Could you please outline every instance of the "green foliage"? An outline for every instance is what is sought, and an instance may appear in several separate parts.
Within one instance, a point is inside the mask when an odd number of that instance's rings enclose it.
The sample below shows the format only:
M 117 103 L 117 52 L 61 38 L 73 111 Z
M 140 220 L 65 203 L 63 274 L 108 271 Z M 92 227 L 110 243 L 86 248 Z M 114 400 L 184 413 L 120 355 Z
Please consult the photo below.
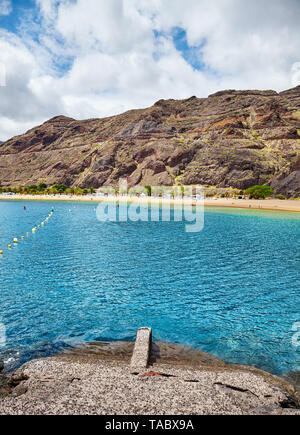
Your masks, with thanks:
M 67 186 L 66 186 L 62 184 L 57 184 L 53 186 L 52 189 L 57 191 L 59 193 L 65 193 L 67 189 Z
M 246 190 L 244 194 L 249 195 L 250 199 L 265 199 L 268 197 L 269 197 L 274 194 L 274 193 L 273 189 L 269 186 L 265 186 L 257 185 Z
M 26 187 L 22 186 L 14 187 L 0 187 L 0 194 L 5 193 L 13 192 L 14 193 L 20 194 L 41 195 L 39 194 L 48 195 L 59 194 L 78 195 L 82 195 L 95 194 L 96 190 L 93 188 L 88 189 L 74 188 L 69 188 L 62 184 L 56 184 L 49 188 L 46 183 L 41 183 L 38 185 L 31 185 Z
M 147 185 L 146 187 L 145 185 L 145 189 L 147 192 L 147 194 L 150 198 L 152 191 L 152 190 L 151 186 Z
M 83 195 L 83 190 L 80 188 L 75 188 L 75 195 Z
M 221 198 L 230 198 L 230 193 L 228 192 L 223 193 L 221 194 Z
M 47 184 L 43 183 L 41 183 L 37 186 L 37 190 L 41 192 L 46 190 L 47 188 Z
M 283 195 L 278 195 L 276 198 L 280 200 L 286 200 L 286 197 Z
M 0 189 L 0 193 L 5 193 L 12 192 L 12 188 L 10 187 L 1 187 Z
M 17 193 L 23 193 L 25 192 L 27 194 L 35 194 L 46 193 L 47 186 L 45 183 L 41 183 L 37 186 L 38 185 L 31 185 L 24 188 L 21 186 L 17 188 Z
M 36 194 L 38 189 L 38 186 L 36 185 L 31 185 L 27 187 L 25 187 L 25 192 L 28 194 Z

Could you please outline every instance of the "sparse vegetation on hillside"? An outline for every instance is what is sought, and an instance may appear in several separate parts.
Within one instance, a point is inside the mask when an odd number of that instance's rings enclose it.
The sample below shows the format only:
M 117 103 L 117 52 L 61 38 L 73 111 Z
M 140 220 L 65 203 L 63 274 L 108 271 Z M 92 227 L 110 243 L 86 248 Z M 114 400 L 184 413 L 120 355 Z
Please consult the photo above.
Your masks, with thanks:
M 271 196 L 274 194 L 274 190 L 269 186 L 265 186 L 257 185 L 250 188 L 245 191 L 245 194 L 249 196 L 250 199 L 266 199 L 266 198 Z

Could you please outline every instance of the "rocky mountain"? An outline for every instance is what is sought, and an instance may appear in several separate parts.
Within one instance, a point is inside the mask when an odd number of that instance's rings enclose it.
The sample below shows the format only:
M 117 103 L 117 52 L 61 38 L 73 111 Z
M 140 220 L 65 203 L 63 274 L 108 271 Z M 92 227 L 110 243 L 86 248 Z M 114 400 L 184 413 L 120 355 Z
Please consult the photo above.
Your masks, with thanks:
M 43 182 L 48 184 L 61 183 L 72 186 L 97 188 L 104 185 L 115 185 L 120 178 L 127 178 L 130 185 L 145 185 L 202 184 L 207 186 L 247 188 L 256 184 L 269 184 L 278 192 L 290 196 L 300 196 L 300 86 L 284 92 L 250 90 L 246 91 L 225 90 L 204 98 L 191 97 L 185 100 L 160 100 L 150 108 L 130 111 L 120 115 L 106 118 L 80 121 L 62 116 L 56 117 L 22 135 L 13 138 L 0 145 L 0 185 L 5 186 L 14 186 L 36 184 Z

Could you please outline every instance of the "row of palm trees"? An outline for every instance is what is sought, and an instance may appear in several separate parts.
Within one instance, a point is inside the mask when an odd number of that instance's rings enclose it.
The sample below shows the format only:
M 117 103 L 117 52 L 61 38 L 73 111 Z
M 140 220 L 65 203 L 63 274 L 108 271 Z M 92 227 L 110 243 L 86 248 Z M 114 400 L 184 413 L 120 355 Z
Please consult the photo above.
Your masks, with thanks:
M 27 194 L 35 195 L 42 194 L 54 194 L 85 195 L 92 194 L 96 193 L 96 190 L 92 188 L 87 189 L 87 188 L 83 189 L 78 187 L 72 187 L 70 188 L 62 184 L 57 184 L 50 186 L 44 183 L 40 183 L 39 185 L 22 186 L 14 187 L 0 187 L 0 194 L 4 193 Z

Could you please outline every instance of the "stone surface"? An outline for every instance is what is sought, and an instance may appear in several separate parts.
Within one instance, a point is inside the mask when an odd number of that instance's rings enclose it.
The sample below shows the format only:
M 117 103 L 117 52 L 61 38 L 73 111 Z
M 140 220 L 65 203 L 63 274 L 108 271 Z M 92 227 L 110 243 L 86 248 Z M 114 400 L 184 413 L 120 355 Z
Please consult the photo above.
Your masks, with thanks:
M 135 370 L 142 369 L 147 369 L 150 357 L 152 342 L 152 328 L 140 328 L 137 333 L 135 344 L 131 361 L 131 369 Z
M 193 97 L 186 100 L 160 100 L 152 107 L 140 110 L 133 110 L 117 116 L 79 121 L 62 116 L 56 117 L 22 135 L 0 144 L 0 186 L 30 185 L 45 182 L 49 184 L 62 183 L 68 186 L 91 187 L 97 188 L 104 185 L 116 185 L 120 177 L 129 179 L 130 185 L 140 184 L 144 185 L 203 184 L 208 186 L 246 188 L 256 184 L 270 184 L 280 193 L 289 196 L 300 196 L 300 171 L 298 162 L 300 154 L 300 86 L 279 94 L 274 91 L 222 91 L 203 99 Z
M 89 345 L 52 358 L 38 360 L 27 363 L 6 383 L 10 385 L 10 390 L 0 397 L 0 414 L 68 414 L 165 415 L 218 414 L 300 414 L 294 388 L 282 379 L 253 368 L 229 365 L 203 352 L 161 343 L 155 343 L 153 364 L 149 369 L 131 373 L 129 356 L 133 346 L 127 343 L 110 345 L 93 343 Z

